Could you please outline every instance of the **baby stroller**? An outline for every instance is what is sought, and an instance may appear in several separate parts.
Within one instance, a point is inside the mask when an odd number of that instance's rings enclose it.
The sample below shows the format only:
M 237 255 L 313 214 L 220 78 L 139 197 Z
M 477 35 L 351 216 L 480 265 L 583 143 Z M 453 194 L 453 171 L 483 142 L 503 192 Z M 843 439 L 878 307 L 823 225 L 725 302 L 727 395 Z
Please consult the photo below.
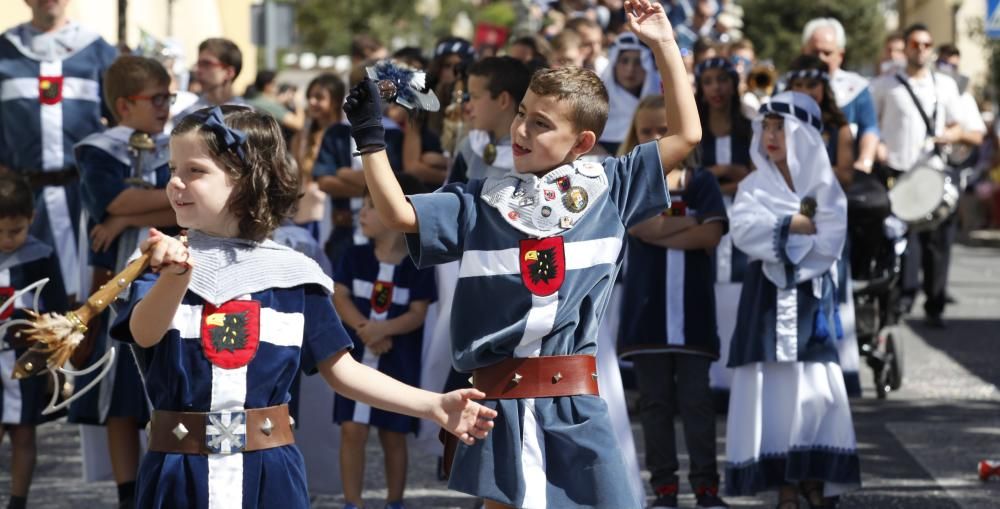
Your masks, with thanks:
M 854 181 L 847 190 L 848 206 L 848 236 L 850 244 L 850 262 L 858 343 L 861 355 L 872 370 L 877 397 L 882 400 L 888 393 L 901 387 L 903 375 L 902 351 L 897 327 L 902 313 L 899 307 L 900 294 L 901 260 L 906 243 L 906 225 L 891 215 L 889 198 L 885 187 L 875 175 L 855 171 Z

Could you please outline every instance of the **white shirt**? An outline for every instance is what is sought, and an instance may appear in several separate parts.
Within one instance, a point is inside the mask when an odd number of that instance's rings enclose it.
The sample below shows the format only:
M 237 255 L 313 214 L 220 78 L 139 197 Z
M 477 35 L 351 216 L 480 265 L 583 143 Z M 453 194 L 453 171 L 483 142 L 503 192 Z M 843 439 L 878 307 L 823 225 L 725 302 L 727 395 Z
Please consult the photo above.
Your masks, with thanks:
M 882 75 L 873 82 L 871 88 L 883 141 L 888 149 L 887 164 L 895 170 L 906 171 L 915 165 L 919 159 L 933 149 L 933 145 L 926 142 L 929 137 L 940 135 L 947 125 L 958 123 L 966 124 L 959 99 L 959 93 L 955 81 L 949 76 L 935 72 L 919 79 L 910 78 L 909 83 L 927 115 L 934 123 L 934 132 L 929 134 L 919 111 L 904 85 L 899 82 L 894 75 Z

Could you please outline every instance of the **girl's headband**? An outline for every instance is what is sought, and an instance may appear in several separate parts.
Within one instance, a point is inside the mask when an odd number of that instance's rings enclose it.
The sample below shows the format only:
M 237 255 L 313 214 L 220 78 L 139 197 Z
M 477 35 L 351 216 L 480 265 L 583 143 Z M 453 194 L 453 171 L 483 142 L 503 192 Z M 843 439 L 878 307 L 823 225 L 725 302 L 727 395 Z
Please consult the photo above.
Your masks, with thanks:
M 246 163 L 246 157 L 243 146 L 247 139 L 247 135 L 244 131 L 230 127 L 225 124 L 223 112 L 219 106 L 212 107 L 214 108 L 195 113 L 202 116 L 201 120 L 203 128 L 212 132 L 220 142 L 221 146 L 225 149 L 234 151 L 243 162 Z
M 815 69 L 804 69 L 802 70 L 791 71 L 785 74 L 784 79 L 785 83 L 791 83 L 792 80 L 801 79 L 807 79 L 820 80 L 824 82 L 829 83 L 830 78 L 827 72 Z
M 700 79 L 701 75 L 706 71 L 710 69 L 721 69 L 734 77 L 738 78 L 736 69 L 728 59 L 720 57 L 715 57 L 704 60 L 695 67 L 695 75 L 696 79 Z
M 814 127 L 817 131 L 822 132 L 823 128 L 822 120 L 814 116 L 804 109 L 791 103 L 783 102 L 777 102 L 773 100 L 764 104 L 760 108 L 759 113 L 764 114 L 777 114 L 785 116 L 793 116 L 803 122 Z

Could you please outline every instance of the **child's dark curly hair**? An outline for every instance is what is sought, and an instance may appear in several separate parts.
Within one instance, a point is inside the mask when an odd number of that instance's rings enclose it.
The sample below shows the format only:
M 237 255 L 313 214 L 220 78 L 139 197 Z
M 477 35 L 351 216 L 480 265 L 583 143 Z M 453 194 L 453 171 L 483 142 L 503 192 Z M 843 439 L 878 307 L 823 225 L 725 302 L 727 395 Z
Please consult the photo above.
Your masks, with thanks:
M 218 164 L 228 173 L 234 185 L 228 204 L 230 210 L 238 220 L 239 237 L 259 242 L 268 237 L 284 219 L 294 215 L 300 192 L 299 173 L 289 166 L 286 160 L 286 146 L 278 123 L 273 117 L 242 106 L 221 106 L 224 122 L 229 128 L 243 131 L 247 136 L 246 142 L 242 144 L 243 158 L 233 149 L 228 148 L 221 136 L 204 127 L 205 116 L 197 112 L 183 118 L 172 132 L 172 136 L 178 136 L 196 131 Z

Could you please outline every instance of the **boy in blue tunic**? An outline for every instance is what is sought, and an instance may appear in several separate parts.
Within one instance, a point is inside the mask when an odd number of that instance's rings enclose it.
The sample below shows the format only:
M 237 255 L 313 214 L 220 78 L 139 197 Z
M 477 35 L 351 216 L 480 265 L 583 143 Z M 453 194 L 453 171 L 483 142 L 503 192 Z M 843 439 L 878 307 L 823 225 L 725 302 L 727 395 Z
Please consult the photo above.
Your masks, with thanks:
M 170 143 L 171 176 L 166 190 L 179 225 L 189 229 L 186 243 L 153 230 L 140 249 L 149 254 L 151 270 L 134 282 L 112 328 L 113 338 L 136 343 L 145 387 L 153 406 L 148 453 L 142 459 L 137 482 L 136 506 L 146 508 L 309 507 L 302 454 L 293 445 L 292 423 L 288 415 L 289 388 L 300 368 L 309 373 L 319 372 L 337 392 L 380 408 L 432 419 L 470 444 L 486 436 L 495 412 L 469 400 L 485 396 L 474 388 L 441 395 L 412 388 L 359 363 L 346 353 L 352 344 L 331 304 L 332 283 L 316 264 L 302 254 L 266 239 L 281 222 L 292 214 L 299 192 L 298 174 L 287 165 L 283 136 L 274 118 L 243 107 L 228 106 L 199 111 L 184 118 L 173 131 Z
M 629 28 L 652 48 L 667 91 L 666 118 L 673 131 L 656 143 L 642 145 L 625 157 L 607 159 L 604 164 L 577 161 L 593 148 L 607 119 L 607 92 L 597 75 L 575 67 L 536 72 L 511 127 L 515 172 L 502 177 L 449 185 L 434 193 L 405 197 L 396 182 L 384 151 L 378 94 L 374 82 L 364 82 L 353 90 L 345 105 L 364 164 L 366 179 L 379 215 L 390 228 L 406 232 L 411 255 L 419 267 L 461 259 L 461 268 L 451 315 L 453 364 L 460 371 L 472 373 L 473 384 L 487 393 L 486 405 L 498 409 L 497 432 L 473 447 L 458 446 L 448 487 L 487 499 L 486 507 L 639 507 L 641 503 L 632 492 L 604 402 L 598 395 L 595 357 L 598 327 L 622 258 L 622 239 L 627 229 L 663 210 L 668 204 L 661 167 L 673 168 L 699 142 L 701 131 L 686 72 L 662 6 L 644 0 L 624 2 Z
M 32 234 L 56 249 L 66 291 L 74 298 L 81 293 L 81 264 L 78 245 L 78 231 L 81 210 L 79 182 L 72 147 L 86 136 L 104 129 L 102 118 L 110 118 L 110 114 L 102 107 L 102 75 L 117 55 L 117 51 L 97 34 L 66 18 L 67 1 L 51 2 L 27 0 L 32 12 L 32 21 L 10 28 L 0 38 L 0 85 L 4 91 L 0 106 L 0 167 L 26 175 L 36 195 L 38 214 L 31 228 Z
M 428 307 L 436 298 L 434 270 L 418 270 L 408 258 L 403 235 L 385 227 L 378 218 L 370 197 L 366 194 L 360 216 L 361 231 L 371 239 L 371 243 L 350 248 L 341 260 L 335 273 L 334 305 L 351 335 L 354 345 L 352 353 L 356 360 L 410 385 L 420 385 L 423 326 Z M 387 490 L 387 509 L 401 509 L 407 469 L 407 452 L 406 433 L 416 433 L 419 422 L 416 418 L 376 409 L 338 394 L 335 399 L 334 420 L 341 425 L 341 475 L 347 507 L 363 507 L 362 492 L 365 455 L 369 426 L 377 427 L 384 452 Z M 399 175 L 400 186 L 410 194 L 422 192 L 423 188 L 416 179 L 408 175 Z
M 510 126 L 517 112 L 517 108 L 527 90 L 531 74 L 525 64 L 511 57 L 489 57 L 474 63 L 468 68 L 468 101 L 464 107 L 471 130 L 459 143 L 454 160 L 447 179 L 447 183 L 460 182 L 464 183 L 471 179 L 483 179 L 494 176 L 501 176 L 514 168 L 510 134 Z
M 121 56 L 105 72 L 104 95 L 119 125 L 108 130 L 90 135 L 76 146 L 76 157 L 81 176 L 82 200 L 90 219 L 90 263 L 93 268 L 92 288 L 99 288 L 126 265 L 128 259 L 148 233 L 148 227 L 174 226 L 176 220 L 164 190 L 168 179 L 168 138 L 163 131 L 174 95 L 169 92 L 170 76 L 160 63 L 152 59 L 135 56 Z M 105 426 L 112 474 L 118 487 L 120 501 L 127 503 L 132 500 L 140 453 L 138 430 L 149 420 L 148 406 L 134 358 L 126 345 L 120 345 L 113 374 L 103 379 L 98 390 L 92 391 L 71 405 L 70 422 Z M 91 338 L 95 343 L 87 365 L 101 358 L 113 342 L 106 336 L 108 313 L 101 317 L 104 324 L 90 324 L 96 332 Z M 130 146 L 130 137 L 137 133 L 148 135 L 151 146 L 140 151 Z M 96 374 L 79 378 L 75 387 L 84 388 Z
M 690 460 L 689 477 L 699 508 L 728 508 L 718 496 L 719 478 L 716 462 L 715 415 L 709 381 L 710 364 L 719 358 L 720 343 L 716 327 L 714 299 L 714 270 L 712 254 L 726 228 L 726 211 L 716 177 L 706 169 L 692 170 L 683 166 L 668 171 L 666 178 L 671 194 L 670 208 L 660 215 L 649 219 L 629 230 L 619 355 L 633 360 L 640 394 L 640 413 L 645 440 L 647 465 L 656 499 L 651 508 L 677 508 L 678 464 L 673 420 L 679 415 L 683 422 L 685 439 Z M 650 96 L 641 101 L 622 148 L 656 139 L 668 130 L 663 122 L 663 96 Z
M 47 278 L 48 282 L 41 291 L 37 312 L 64 312 L 68 306 L 57 257 L 52 248 L 27 233 L 34 214 L 33 194 L 27 182 L 21 177 L 11 173 L 0 174 L 0 443 L 6 433 L 11 438 L 10 491 L 9 508 L 20 509 L 25 507 L 36 459 L 35 426 L 45 421 L 41 413 L 48 400 L 46 388 L 49 376 L 37 376 L 16 380 L 12 378 L 16 359 L 26 352 L 29 345 L 17 335 L 18 327 L 11 321 L 28 318 L 25 308 L 32 309 L 35 290 L 22 291 L 32 283 Z

